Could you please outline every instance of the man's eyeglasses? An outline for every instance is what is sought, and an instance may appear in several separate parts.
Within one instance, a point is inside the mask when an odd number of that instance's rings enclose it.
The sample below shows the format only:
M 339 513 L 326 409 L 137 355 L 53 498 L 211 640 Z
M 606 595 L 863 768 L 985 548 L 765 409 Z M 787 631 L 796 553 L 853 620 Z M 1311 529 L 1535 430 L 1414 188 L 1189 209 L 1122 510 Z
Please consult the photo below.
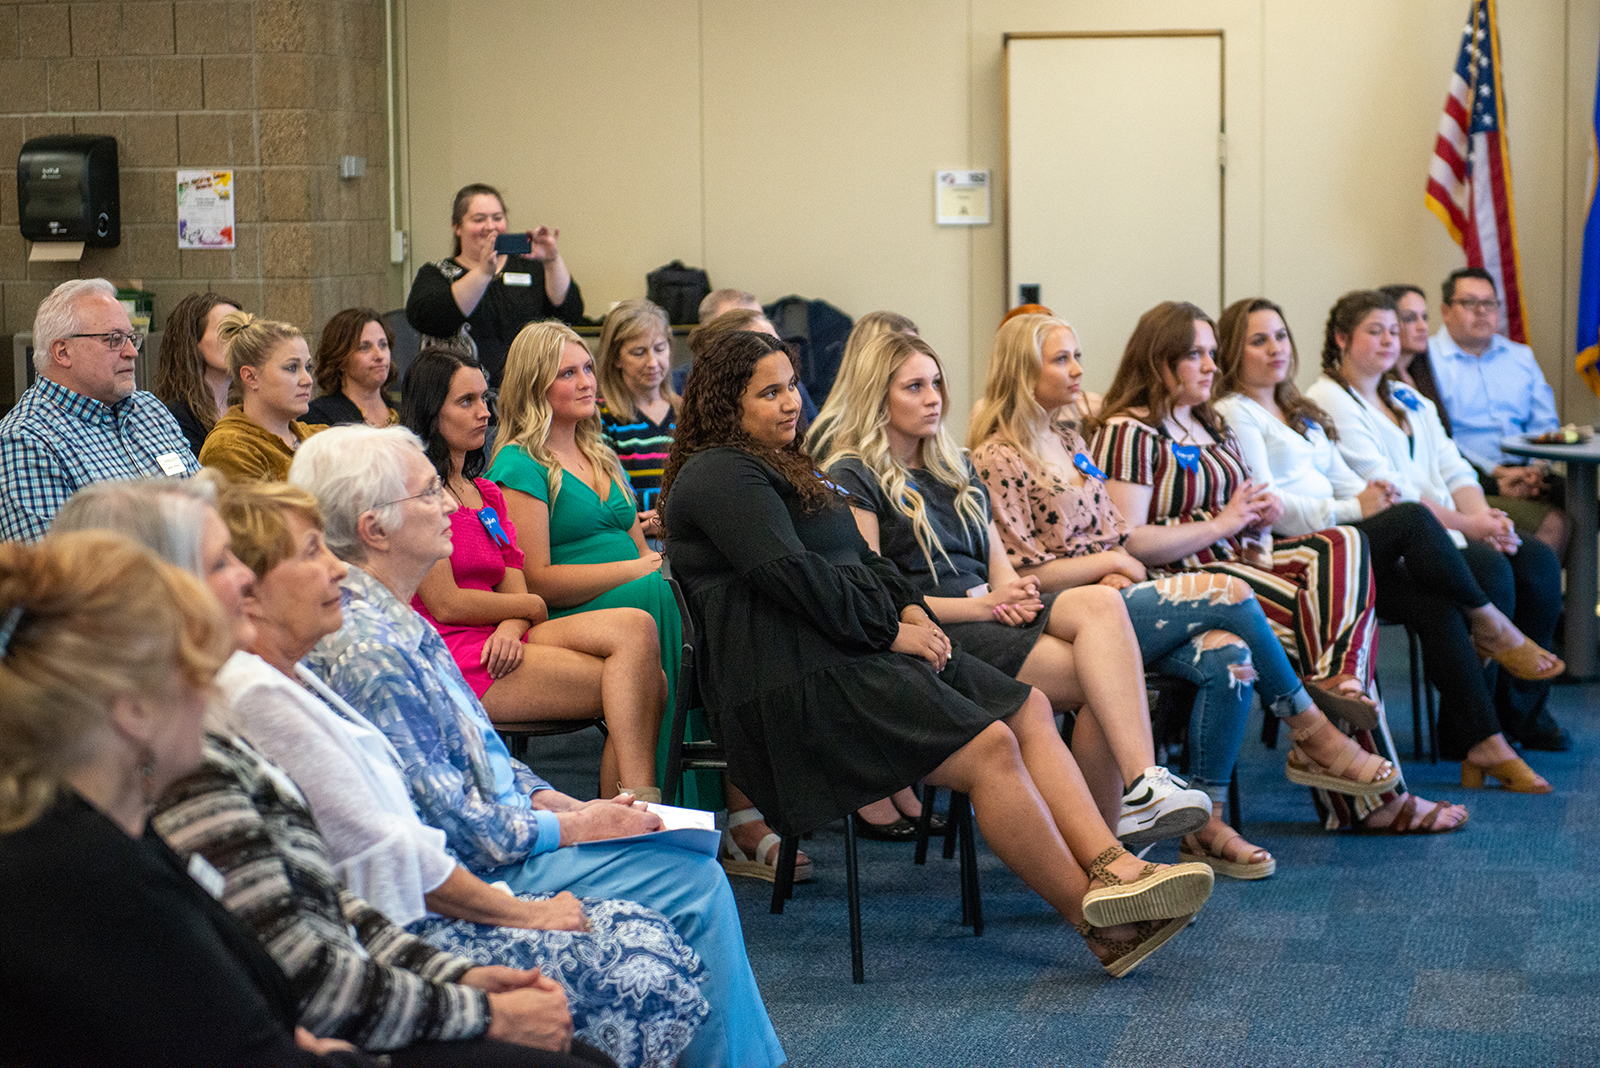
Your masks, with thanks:
M 426 488 L 420 493 L 388 502 L 384 502 L 373 506 L 373 510 L 416 499 L 421 499 L 429 501 L 436 501 L 443 497 L 445 490 L 442 482 L 439 477 L 435 476 Z
M 68 338 L 91 338 L 100 340 L 113 352 L 121 351 L 125 345 L 131 342 L 136 350 L 142 350 L 147 334 L 137 331 L 111 331 L 95 333 L 77 333 L 64 336 Z
M 1497 310 L 1503 305 L 1499 299 L 1455 299 L 1450 302 L 1465 310 L 1473 312 L 1480 312 Z

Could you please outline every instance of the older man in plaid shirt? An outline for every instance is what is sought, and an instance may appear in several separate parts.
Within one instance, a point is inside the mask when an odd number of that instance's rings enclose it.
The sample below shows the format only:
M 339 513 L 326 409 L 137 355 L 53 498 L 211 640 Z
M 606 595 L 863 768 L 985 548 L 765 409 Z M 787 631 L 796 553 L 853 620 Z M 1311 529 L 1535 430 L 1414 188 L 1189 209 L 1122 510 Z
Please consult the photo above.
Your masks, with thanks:
M 63 282 L 40 304 L 34 324 L 36 382 L 0 422 L 0 539 L 34 541 L 44 536 L 56 511 L 77 488 L 93 482 L 191 474 L 199 468 L 174 417 L 153 394 L 135 389 L 134 367 L 144 336 L 135 332 L 112 284 L 99 278 Z

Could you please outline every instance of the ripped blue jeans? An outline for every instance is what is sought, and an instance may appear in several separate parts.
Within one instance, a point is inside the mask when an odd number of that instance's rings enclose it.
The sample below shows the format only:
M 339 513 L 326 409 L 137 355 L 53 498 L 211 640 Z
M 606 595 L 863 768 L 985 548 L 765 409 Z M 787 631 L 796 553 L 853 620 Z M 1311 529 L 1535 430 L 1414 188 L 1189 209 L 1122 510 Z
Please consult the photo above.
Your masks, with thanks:
M 1223 801 L 1246 730 L 1252 694 L 1258 688 L 1266 711 L 1283 719 L 1312 707 L 1312 702 L 1249 587 L 1239 580 L 1213 573 L 1184 573 L 1135 584 L 1122 592 L 1147 670 L 1184 679 L 1199 686 L 1189 725 L 1190 779 L 1193 787 L 1204 790 L 1215 804 Z M 1227 631 L 1238 640 L 1213 633 Z

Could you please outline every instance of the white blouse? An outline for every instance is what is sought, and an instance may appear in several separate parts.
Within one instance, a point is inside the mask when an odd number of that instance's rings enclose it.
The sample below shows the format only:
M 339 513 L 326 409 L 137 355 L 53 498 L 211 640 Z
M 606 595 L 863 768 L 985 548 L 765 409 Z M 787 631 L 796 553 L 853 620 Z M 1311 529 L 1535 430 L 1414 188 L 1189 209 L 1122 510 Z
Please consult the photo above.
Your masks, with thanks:
M 300 687 L 259 656 L 237 651 L 218 674 L 217 684 L 231 705 L 241 735 L 262 754 L 285 770 L 303 792 L 327 844 L 337 873 L 344 885 L 395 923 L 404 926 L 429 914 L 423 896 L 443 883 L 458 864 L 446 851 L 444 832 L 423 824 L 413 807 L 393 748 L 386 737 L 301 665 L 295 665 Z
M 1255 481 L 1267 483 L 1284 504 L 1284 513 L 1273 526 L 1273 533 L 1287 538 L 1362 519 L 1359 497 L 1367 482 L 1351 470 L 1319 425 L 1309 424 L 1305 437 L 1296 432 L 1251 398 L 1231 393 L 1214 404 L 1233 430 Z
M 1454 490 L 1479 484 L 1476 474 L 1444 431 L 1433 402 L 1402 383 L 1393 383 L 1393 397 L 1405 409 L 1412 433 L 1408 434 L 1366 400 L 1323 375 L 1306 392 L 1329 413 L 1338 430 L 1338 449 L 1350 467 L 1363 479 L 1385 479 L 1396 485 L 1403 500 L 1432 502 L 1455 511 Z M 1452 540 L 1464 545 L 1464 539 L 1452 530 Z

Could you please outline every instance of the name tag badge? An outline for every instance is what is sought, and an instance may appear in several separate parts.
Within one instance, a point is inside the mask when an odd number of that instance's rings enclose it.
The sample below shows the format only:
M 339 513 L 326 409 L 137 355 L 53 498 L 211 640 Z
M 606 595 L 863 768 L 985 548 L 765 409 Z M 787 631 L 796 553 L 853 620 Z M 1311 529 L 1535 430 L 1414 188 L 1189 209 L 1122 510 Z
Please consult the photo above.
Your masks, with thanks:
M 478 517 L 485 530 L 497 544 L 504 548 L 510 547 L 511 541 L 498 518 L 496 511 L 493 507 L 486 506 L 478 511 Z
M 1084 452 L 1078 452 L 1073 456 L 1073 461 L 1078 470 L 1086 476 L 1094 478 L 1102 482 L 1107 481 L 1107 477 L 1089 458 Z
M 502 280 L 505 285 L 526 287 L 532 285 L 532 278 L 531 274 L 524 272 L 506 272 L 501 275 Z
M 1193 472 L 1198 471 L 1201 454 L 1201 448 L 1197 445 L 1180 445 L 1173 442 L 1172 451 L 1178 464 L 1188 471 Z
M 173 452 L 159 455 L 156 459 L 164 474 L 170 477 L 182 476 L 187 468 L 181 457 Z
M 191 854 L 187 867 L 188 874 L 203 889 L 215 899 L 220 901 L 223 897 L 226 885 L 224 876 L 200 854 Z

